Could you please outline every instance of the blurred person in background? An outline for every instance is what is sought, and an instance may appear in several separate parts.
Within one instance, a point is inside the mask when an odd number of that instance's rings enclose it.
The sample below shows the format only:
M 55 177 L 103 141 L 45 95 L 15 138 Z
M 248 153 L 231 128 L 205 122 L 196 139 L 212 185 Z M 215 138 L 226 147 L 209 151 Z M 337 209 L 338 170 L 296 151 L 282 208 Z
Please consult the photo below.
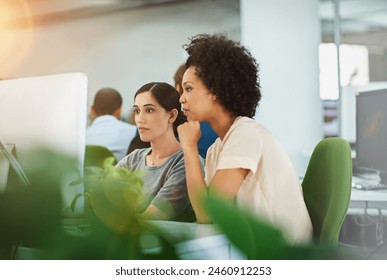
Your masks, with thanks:
M 106 147 L 113 153 L 117 161 L 121 160 L 126 154 L 129 146 L 136 133 L 136 127 L 126 122 L 120 120 L 122 108 L 122 98 L 119 92 L 112 88 L 102 88 L 96 93 L 93 104 L 91 108 L 92 123 L 86 130 L 86 145 L 97 145 Z

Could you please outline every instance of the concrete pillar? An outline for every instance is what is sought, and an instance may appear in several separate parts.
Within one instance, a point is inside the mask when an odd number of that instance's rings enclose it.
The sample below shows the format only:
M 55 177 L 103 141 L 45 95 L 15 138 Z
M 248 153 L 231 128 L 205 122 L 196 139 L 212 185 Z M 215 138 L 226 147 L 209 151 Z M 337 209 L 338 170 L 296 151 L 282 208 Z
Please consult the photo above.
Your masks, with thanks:
M 323 138 L 323 126 L 322 105 L 319 95 L 319 80 L 318 51 L 321 35 L 318 11 L 318 0 L 273 0 L 269 1 L 257 0 L 241 0 L 241 41 L 243 45 L 247 46 L 260 65 L 260 76 L 263 96 L 255 118 L 268 128 L 281 143 L 288 153 L 295 166 L 299 176 L 303 176 L 311 153 L 316 144 Z

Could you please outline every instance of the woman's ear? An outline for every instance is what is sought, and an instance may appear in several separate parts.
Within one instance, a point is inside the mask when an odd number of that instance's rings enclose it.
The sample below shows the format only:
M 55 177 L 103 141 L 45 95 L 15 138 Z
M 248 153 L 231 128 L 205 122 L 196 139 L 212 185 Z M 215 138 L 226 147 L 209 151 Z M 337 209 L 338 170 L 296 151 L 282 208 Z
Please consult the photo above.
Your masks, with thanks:
M 121 106 L 120 108 L 118 108 L 114 111 L 113 116 L 114 116 L 118 119 L 120 119 L 122 110 Z
M 93 119 L 97 117 L 98 117 L 97 113 L 93 104 L 90 109 L 90 113 Z
M 169 123 L 173 123 L 177 118 L 178 114 L 178 110 L 176 109 L 174 109 L 170 111 L 170 116 Z
M 217 97 L 213 91 L 209 91 L 208 93 L 211 100 L 214 101 L 218 98 Z

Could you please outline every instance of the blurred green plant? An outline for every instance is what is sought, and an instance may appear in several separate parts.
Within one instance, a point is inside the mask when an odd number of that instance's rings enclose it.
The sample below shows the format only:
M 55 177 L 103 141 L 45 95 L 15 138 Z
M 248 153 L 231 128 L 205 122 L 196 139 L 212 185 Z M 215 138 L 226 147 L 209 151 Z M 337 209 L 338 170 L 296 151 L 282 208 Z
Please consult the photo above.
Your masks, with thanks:
M 141 177 L 143 171 L 131 172 L 124 168 L 114 167 L 115 160 L 112 156 L 103 160 L 102 168 L 94 166 L 90 166 L 86 168 L 86 173 L 85 177 L 71 183 L 70 185 L 73 186 L 83 183 L 85 188 L 86 203 L 89 203 L 97 217 L 106 225 L 116 232 L 130 232 L 135 233 L 139 231 L 138 220 L 135 211 L 142 197 L 142 187 L 144 183 Z M 83 194 L 78 194 L 73 200 L 70 207 L 74 210 L 77 201 Z
M 103 160 L 102 167 L 92 166 L 85 167 L 85 176 L 71 183 L 72 186 L 83 183 L 85 188 L 85 207 L 90 206 L 88 217 L 88 221 L 92 225 L 93 229 L 91 233 L 87 238 L 93 244 L 102 244 L 107 240 L 104 251 L 107 254 L 98 258 L 113 259 L 177 259 L 173 246 L 160 234 L 149 226 L 142 223 L 140 216 L 136 214 L 136 210 L 142 199 L 142 188 L 144 183 L 141 177 L 144 171 L 131 172 L 125 168 L 115 167 L 115 160 L 112 156 Z M 149 240 L 156 244 L 158 248 L 155 253 L 146 254 L 142 248 L 141 244 Z M 72 208 L 74 208 L 76 201 L 81 195 L 77 195 L 72 202 Z
M 22 164 L 31 183 L 29 188 L 22 187 L 18 180 L 11 180 L 6 192 L 0 195 L 0 259 L 22 258 L 33 259 L 174 259 L 178 258 L 172 245 L 162 236 L 154 232 L 150 234 L 151 229 L 149 225 L 145 226 L 134 212 L 142 196 L 141 190 L 143 183 L 140 177 L 141 172 L 130 172 L 123 168 L 114 168 L 112 159 L 107 159 L 104 163 L 103 168 L 89 167 L 84 177 L 74 181 L 72 185 L 84 183 L 87 200 L 91 206 L 90 212 L 83 215 L 69 218 L 63 216 L 62 193 L 63 182 L 77 174 L 77 160 L 45 149 L 38 149 L 21 156 L 23 160 Z M 144 252 L 140 242 L 148 242 L 150 235 L 152 240 L 157 240 L 158 250 L 150 253 Z M 71 225 L 71 230 L 64 230 L 64 222 Z M 20 253 L 24 251 L 32 252 L 27 256 Z M 78 199 L 84 194 L 77 194 L 74 200 Z
M 19 245 L 37 248 L 43 248 L 48 247 L 61 232 L 60 221 L 62 212 L 61 203 L 61 185 L 66 174 L 73 173 L 77 162 L 72 158 L 57 154 L 45 149 L 39 149 L 23 154 L 19 154 L 19 158 L 22 159 L 22 164 L 31 184 L 26 188 L 11 169 L 9 173 L 9 182 L 5 191 L 0 194 L 0 257 L 4 259 L 14 258 L 16 253 L 15 250 Z

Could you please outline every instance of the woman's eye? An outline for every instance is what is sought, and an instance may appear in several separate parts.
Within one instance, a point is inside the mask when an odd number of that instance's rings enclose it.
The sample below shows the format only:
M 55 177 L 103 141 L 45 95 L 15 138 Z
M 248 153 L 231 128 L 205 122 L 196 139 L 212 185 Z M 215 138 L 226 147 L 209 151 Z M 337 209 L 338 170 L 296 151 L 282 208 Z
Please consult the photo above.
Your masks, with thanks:
M 134 112 L 135 114 L 139 114 L 140 112 L 140 110 L 134 110 Z
M 185 90 L 187 92 L 189 92 L 193 89 L 190 87 L 186 87 Z
M 147 113 L 151 113 L 155 110 L 150 108 L 146 110 Z

